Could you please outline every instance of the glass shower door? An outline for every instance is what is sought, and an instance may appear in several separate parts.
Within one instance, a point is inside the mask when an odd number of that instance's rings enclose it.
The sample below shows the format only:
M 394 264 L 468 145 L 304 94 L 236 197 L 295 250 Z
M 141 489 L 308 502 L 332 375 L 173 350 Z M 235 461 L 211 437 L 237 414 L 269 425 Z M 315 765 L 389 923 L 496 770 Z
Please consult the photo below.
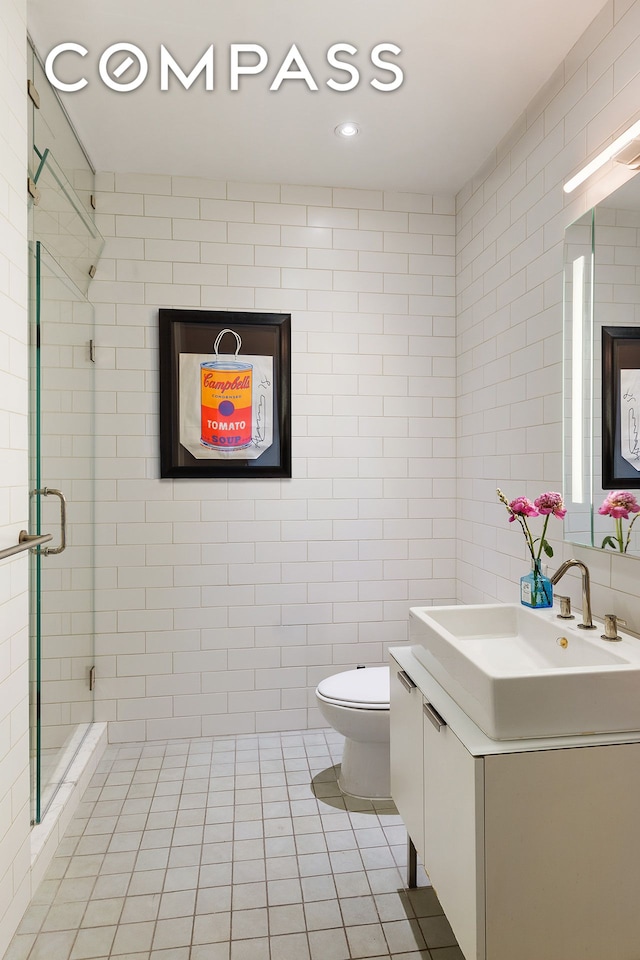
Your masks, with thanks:
M 32 820 L 37 823 L 43 818 L 77 753 L 93 720 L 94 640 L 94 384 L 93 365 L 94 315 L 87 293 L 104 244 L 95 222 L 95 177 L 93 167 L 35 53 L 29 45 L 28 74 L 31 84 L 29 104 L 29 191 L 34 200 L 30 207 L 30 532 L 42 531 L 53 536 L 44 549 L 30 551 L 31 602 L 30 657 L 31 706 Z
M 93 307 L 40 241 L 31 246 L 30 429 L 30 533 L 53 533 L 52 541 L 31 554 L 31 695 L 32 821 L 39 823 L 63 781 L 93 719 L 94 609 L 94 470 Z

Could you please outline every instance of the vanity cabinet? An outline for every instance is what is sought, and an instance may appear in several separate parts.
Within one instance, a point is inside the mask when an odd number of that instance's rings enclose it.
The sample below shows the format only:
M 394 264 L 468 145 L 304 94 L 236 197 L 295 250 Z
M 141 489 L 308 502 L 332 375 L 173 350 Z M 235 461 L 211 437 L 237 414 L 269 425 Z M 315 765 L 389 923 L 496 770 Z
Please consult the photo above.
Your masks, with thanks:
M 411 838 L 417 850 L 422 850 L 424 846 L 424 788 L 422 772 L 424 767 L 423 756 L 423 700 L 422 693 L 413 680 L 395 661 L 390 669 L 390 712 L 395 721 L 391 724 L 390 737 L 390 778 L 392 795 L 397 798 L 396 805 Z
M 483 886 L 476 881 L 483 874 L 482 820 L 483 814 L 482 760 L 472 756 L 440 715 L 436 713 L 437 721 L 433 718 L 434 706 L 426 700 L 423 710 L 424 843 L 422 850 L 416 846 L 461 948 L 466 957 L 482 957 L 483 921 Z
M 398 689 L 391 699 L 392 795 L 467 960 L 640 960 L 640 735 L 632 734 L 619 742 L 585 737 L 538 741 L 491 741 L 471 722 L 410 653 L 410 648 L 393 648 L 391 676 L 403 669 L 417 686 L 403 702 Z M 412 759 L 411 777 L 392 774 L 398 762 L 393 749 L 401 743 Z M 443 724 L 439 726 L 424 711 L 425 704 L 435 709 Z M 422 729 L 418 732 L 416 700 L 421 700 Z M 411 728 L 403 708 L 412 697 Z M 416 742 L 421 741 L 421 764 L 416 764 Z M 422 791 L 422 818 L 416 811 L 416 801 Z

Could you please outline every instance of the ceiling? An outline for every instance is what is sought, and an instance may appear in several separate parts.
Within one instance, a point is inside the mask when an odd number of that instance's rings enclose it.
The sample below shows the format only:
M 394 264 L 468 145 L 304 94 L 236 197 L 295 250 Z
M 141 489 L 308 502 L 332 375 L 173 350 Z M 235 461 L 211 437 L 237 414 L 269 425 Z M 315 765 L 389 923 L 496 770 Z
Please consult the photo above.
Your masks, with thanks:
M 326 185 L 443 194 L 455 193 L 477 170 L 603 6 L 602 0 L 383 0 L 176 0 L 28 0 L 28 29 L 42 59 L 59 43 L 75 41 L 89 50 L 84 58 L 68 51 L 56 60 L 57 77 L 68 83 L 86 76 L 86 88 L 61 97 L 97 170 L 156 173 L 247 181 Z M 149 74 L 140 88 L 126 93 L 109 89 L 98 76 L 98 60 L 107 47 L 117 42 L 137 44 L 149 61 Z M 215 49 L 215 88 L 206 92 L 202 75 L 186 91 L 172 76 L 168 92 L 160 90 L 159 48 L 162 43 L 187 75 L 211 43 Z M 239 43 L 261 44 L 270 60 L 261 74 L 241 77 L 238 91 L 229 90 L 229 47 Z M 361 80 L 353 90 L 338 92 L 326 86 L 328 78 L 344 83 L 349 77 L 327 64 L 326 49 L 337 42 L 351 43 L 359 52 L 352 57 L 338 55 L 359 67 Z M 384 92 L 372 88 L 370 80 L 392 81 L 392 75 L 371 65 L 370 50 L 383 41 L 401 47 L 400 55 L 382 55 L 402 68 L 404 79 L 396 91 Z M 268 90 L 293 42 L 297 46 L 319 89 L 312 92 L 302 79 L 285 80 L 278 91 Z M 356 120 L 362 132 L 350 141 L 334 136 L 334 127 L 343 120 Z M 108 63 L 113 72 L 127 55 L 119 52 Z M 135 63 L 119 79 L 124 84 L 137 74 Z M 245 53 L 242 64 L 257 60 Z

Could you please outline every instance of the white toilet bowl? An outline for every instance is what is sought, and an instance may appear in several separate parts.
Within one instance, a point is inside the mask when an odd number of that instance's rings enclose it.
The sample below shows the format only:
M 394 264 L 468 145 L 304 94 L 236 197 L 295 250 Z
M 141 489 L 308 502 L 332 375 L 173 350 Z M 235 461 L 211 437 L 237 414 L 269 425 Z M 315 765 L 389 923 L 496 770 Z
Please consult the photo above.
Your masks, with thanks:
M 344 751 L 338 783 L 345 794 L 368 799 L 390 798 L 389 720 L 390 694 L 388 667 L 370 667 L 346 671 L 326 678 L 317 686 L 316 693 L 319 708 L 323 716 L 334 729 L 345 737 Z

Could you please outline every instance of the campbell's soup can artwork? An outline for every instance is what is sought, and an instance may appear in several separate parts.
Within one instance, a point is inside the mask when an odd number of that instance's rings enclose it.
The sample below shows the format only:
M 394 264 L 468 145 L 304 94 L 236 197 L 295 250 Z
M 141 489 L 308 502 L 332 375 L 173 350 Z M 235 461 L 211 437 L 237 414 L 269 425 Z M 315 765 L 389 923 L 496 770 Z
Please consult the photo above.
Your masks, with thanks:
M 252 414 L 253 366 L 249 363 L 231 360 L 217 360 L 200 364 L 201 382 L 201 445 L 217 450 L 238 449 L 250 445 L 252 438 Z

